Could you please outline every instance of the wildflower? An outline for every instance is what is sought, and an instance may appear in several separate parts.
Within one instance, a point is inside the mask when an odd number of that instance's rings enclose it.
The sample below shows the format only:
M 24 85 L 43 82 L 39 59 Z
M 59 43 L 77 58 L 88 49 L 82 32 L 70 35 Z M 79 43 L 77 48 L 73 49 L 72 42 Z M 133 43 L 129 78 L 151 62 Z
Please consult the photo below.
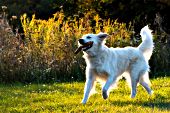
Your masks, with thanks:
M 61 4 L 60 8 L 62 9 L 63 7 Z
M 2 6 L 2 10 L 5 11 L 7 8 L 7 6 Z
M 5 27 L 5 32 L 9 32 L 8 33 L 12 31 L 13 30 L 9 27 L 7 27 L 6 29 Z
M 14 20 L 17 19 L 17 16 L 12 16 L 13 21 Z

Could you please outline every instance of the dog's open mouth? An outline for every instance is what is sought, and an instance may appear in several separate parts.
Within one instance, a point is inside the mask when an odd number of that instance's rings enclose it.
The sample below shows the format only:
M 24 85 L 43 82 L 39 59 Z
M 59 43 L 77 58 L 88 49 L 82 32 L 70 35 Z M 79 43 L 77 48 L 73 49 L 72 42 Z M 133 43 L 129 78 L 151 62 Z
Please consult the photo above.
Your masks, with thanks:
M 78 54 L 81 50 L 86 51 L 92 47 L 93 45 L 93 43 L 94 42 L 90 41 L 84 44 L 78 48 L 76 49 L 75 54 Z

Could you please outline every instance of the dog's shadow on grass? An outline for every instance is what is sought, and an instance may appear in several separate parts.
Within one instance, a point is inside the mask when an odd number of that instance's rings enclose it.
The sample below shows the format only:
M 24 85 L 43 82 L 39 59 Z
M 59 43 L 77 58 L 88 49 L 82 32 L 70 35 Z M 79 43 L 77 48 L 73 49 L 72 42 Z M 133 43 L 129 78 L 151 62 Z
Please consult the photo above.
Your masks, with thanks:
M 138 102 L 134 101 L 136 102 L 128 101 L 113 101 L 113 105 L 127 106 L 127 105 L 131 104 L 135 106 L 140 106 L 153 108 L 157 107 L 155 108 L 170 110 L 170 103 L 168 102 L 148 102 L 150 101 L 146 102 L 148 101 L 142 102 Z
M 130 100 L 122 100 L 124 101 L 119 100 L 115 101 L 114 99 L 114 101 L 110 100 L 110 103 L 114 104 L 113 105 L 113 106 L 117 105 L 115 106 L 126 106 L 131 104 L 131 105 L 135 106 L 139 106 L 152 108 L 156 108 L 164 110 L 170 110 L 170 102 L 167 102 L 167 98 L 165 98 L 165 97 L 158 94 L 157 94 L 154 99 L 150 99 L 143 101 L 145 100 L 132 100 L 134 101 Z

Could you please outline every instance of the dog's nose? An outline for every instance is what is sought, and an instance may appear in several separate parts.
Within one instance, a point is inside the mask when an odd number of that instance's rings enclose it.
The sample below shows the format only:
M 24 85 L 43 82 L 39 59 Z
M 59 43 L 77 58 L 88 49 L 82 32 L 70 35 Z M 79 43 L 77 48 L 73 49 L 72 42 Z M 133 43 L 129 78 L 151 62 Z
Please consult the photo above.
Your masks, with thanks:
M 84 42 L 85 44 L 84 39 L 79 39 L 79 42 L 80 44 L 84 44 Z

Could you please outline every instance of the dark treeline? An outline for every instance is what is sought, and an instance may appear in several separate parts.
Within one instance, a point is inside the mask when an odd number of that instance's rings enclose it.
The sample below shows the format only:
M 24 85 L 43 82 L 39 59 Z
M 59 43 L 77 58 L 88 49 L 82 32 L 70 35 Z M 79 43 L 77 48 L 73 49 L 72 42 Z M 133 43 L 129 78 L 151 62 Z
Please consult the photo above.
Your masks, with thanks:
M 169 27 L 170 23 L 168 20 L 170 19 L 170 15 L 168 12 L 170 9 L 170 1 L 168 0 L 23 0 L 14 0 L 16 1 L 10 0 L 1 0 L 0 3 L 1 6 L 5 5 L 8 7 L 8 11 L 9 17 L 13 15 L 19 16 L 25 13 L 27 13 L 27 15 L 31 17 L 32 14 L 36 14 L 36 17 L 39 18 L 43 19 L 47 19 L 52 16 L 56 12 L 62 10 L 64 11 L 66 17 L 76 15 L 83 16 L 84 13 L 91 11 L 91 12 L 99 14 L 101 18 L 109 18 L 114 19 L 112 20 L 118 19 L 118 21 L 127 23 L 132 22 L 133 22 L 136 31 L 139 31 L 143 26 L 147 24 L 151 24 L 153 29 L 155 28 L 156 24 L 161 24 L 161 25 L 166 33 L 170 33 L 170 29 Z M 158 15 L 162 20 L 160 23 L 156 22 L 156 20 L 155 20 Z

